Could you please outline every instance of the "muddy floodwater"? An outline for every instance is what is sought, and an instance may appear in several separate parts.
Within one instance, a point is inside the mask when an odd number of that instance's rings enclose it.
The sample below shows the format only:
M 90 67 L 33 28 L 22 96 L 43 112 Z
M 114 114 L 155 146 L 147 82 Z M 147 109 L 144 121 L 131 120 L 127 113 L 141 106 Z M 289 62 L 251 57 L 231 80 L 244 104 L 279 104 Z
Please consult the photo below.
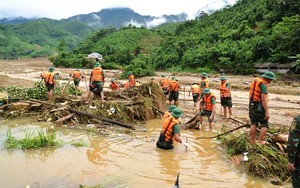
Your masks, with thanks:
M 240 165 L 233 164 L 230 158 L 224 152 L 218 141 L 214 139 L 200 140 L 194 140 L 200 136 L 211 136 L 216 133 L 203 130 L 181 130 L 182 138 L 190 143 L 191 147 L 187 149 L 182 145 L 176 143 L 174 151 L 166 151 L 156 148 L 155 144 L 161 127 L 161 120 L 158 119 L 147 122 L 147 132 L 137 132 L 130 135 L 122 134 L 107 136 L 83 130 L 56 128 L 57 139 L 64 141 L 64 145 L 59 148 L 54 148 L 27 150 L 18 150 L 9 151 L 3 147 L 8 128 L 12 128 L 12 135 L 18 138 L 24 138 L 24 130 L 37 130 L 41 128 L 45 129 L 51 125 L 51 123 L 32 122 L 32 119 L 27 118 L 2 122 L 0 123 L 0 141 L 1 145 L 0 158 L 0 187 L 7 188 L 24 188 L 29 185 L 32 188 L 69 188 L 79 187 L 79 185 L 93 186 L 98 185 L 102 187 L 113 188 L 117 187 L 122 188 L 151 188 L 155 187 L 166 188 L 172 188 L 176 179 L 177 172 L 180 172 L 180 187 L 185 188 L 214 187 L 235 188 L 241 187 L 256 188 L 276 187 L 270 183 L 260 179 L 254 178 L 243 173 Z M 89 146 L 83 147 L 76 147 L 70 144 L 71 141 L 82 140 Z M 282 187 L 292 187 L 289 183 Z

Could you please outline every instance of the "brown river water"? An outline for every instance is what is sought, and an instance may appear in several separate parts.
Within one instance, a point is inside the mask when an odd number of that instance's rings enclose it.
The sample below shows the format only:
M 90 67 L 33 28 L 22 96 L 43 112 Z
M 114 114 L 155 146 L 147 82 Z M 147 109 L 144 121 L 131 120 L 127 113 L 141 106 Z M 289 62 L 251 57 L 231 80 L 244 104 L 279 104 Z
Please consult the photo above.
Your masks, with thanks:
M 129 135 L 122 134 L 111 136 L 105 136 L 98 133 L 89 132 L 85 130 L 81 130 L 56 128 L 57 138 L 65 143 L 61 148 L 52 148 L 28 150 L 18 150 L 8 151 L 4 146 L 7 129 L 12 128 L 12 135 L 17 138 L 24 138 L 24 130 L 37 130 L 41 128 L 45 129 L 51 125 L 51 123 L 32 122 L 32 119 L 24 119 L 12 120 L 0 123 L 0 141 L 1 145 L 0 156 L 0 188 L 23 188 L 27 187 L 34 188 L 74 188 L 80 185 L 92 186 L 99 185 L 105 188 L 151 188 L 155 187 L 168 188 L 172 188 L 176 179 L 177 172 L 180 172 L 180 187 L 185 188 L 214 187 L 230 188 L 234 187 L 261 188 L 278 187 L 266 181 L 249 176 L 242 172 L 241 166 L 233 164 L 216 139 L 198 140 L 194 139 L 200 136 L 211 136 L 215 134 L 214 132 L 208 132 L 204 130 L 182 130 L 181 135 L 183 139 L 188 141 L 191 146 L 187 149 L 182 145 L 176 143 L 174 151 L 166 151 L 156 148 L 155 144 L 161 128 L 161 120 L 157 119 L 148 121 L 146 126 L 147 132 L 139 132 Z M 87 143 L 88 147 L 76 147 L 70 144 L 72 141 L 81 139 Z M 291 184 L 285 184 L 284 187 L 291 187 Z

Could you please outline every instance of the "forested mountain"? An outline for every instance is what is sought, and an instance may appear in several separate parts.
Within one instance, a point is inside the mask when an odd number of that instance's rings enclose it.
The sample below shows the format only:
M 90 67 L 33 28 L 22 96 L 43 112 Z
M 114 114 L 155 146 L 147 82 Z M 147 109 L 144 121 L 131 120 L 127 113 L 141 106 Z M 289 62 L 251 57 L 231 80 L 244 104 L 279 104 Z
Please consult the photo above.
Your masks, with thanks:
M 87 38 L 74 53 L 80 54 L 95 51 L 103 54 L 107 64 L 111 63 L 125 65 L 137 68 L 139 66 L 132 66 L 137 60 L 140 62 L 146 60 L 147 64 L 152 64 L 155 69 L 189 70 L 199 72 L 203 70 L 207 71 L 211 70 L 241 74 L 254 72 L 254 63 L 267 62 L 290 63 L 292 60 L 288 57 L 297 55 L 300 60 L 300 16 L 296 14 L 300 12 L 300 2 L 297 0 L 240 0 L 234 6 L 225 8 L 215 12 L 211 15 L 201 12 L 196 20 L 192 20 L 179 24 L 164 25 L 159 28 L 148 30 L 145 28 L 140 29 L 133 27 L 127 27 L 118 31 L 117 30 L 111 31 L 100 30 L 95 34 Z M 157 40 L 152 46 L 148 44 L 147 50 L 139 45 L 142 39 L 135 36 L 141 35 L 141 31 L 149 33 L 151 31 Z M 58 57 L 55 62 L 59 65 L 61 61 Z M 72 59 L 68 55 L 64 54 L 69 60 Z M 136 40 L 130 40 L 134 37 Z
M 65 20 L 68 20 L 77 21 L 88 25 L 93 27 L 100 28 L 113 27 L 117 28 L 117 29 L 128 25 L 129 24 L 137 26 L 154 27 L 163 23 L 178 22 L 182 22 L 187 20 L 187 15 L 184 13 L 177 15 L 164 15 L 160 17 L 149 16 L 145 15 L 141 15 L 133 11 L 132 9 L 128 8 L 112 8 L 110 9 L 104 9 L 98 12 L 86 14 L 78 15 L 69 18 Z M 157 20 L 161 20 L 161 22 L 154 22 Z

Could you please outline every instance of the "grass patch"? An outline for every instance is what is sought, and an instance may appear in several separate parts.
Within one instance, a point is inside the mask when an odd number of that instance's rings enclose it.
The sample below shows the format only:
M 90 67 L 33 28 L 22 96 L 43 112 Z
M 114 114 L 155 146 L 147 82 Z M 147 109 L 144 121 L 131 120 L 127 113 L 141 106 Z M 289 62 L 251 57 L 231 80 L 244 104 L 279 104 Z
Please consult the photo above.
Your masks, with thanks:
M 81 139 L 79 140 L 75 140 L 71 142 L 71 146 L 72 145 L 76 147 L 86 147 L 89 145 Z
M 53 131 L 46 133 L 41 129 L 36 132 L 35 130 L 31 131 L 25 130 L 25 138 L 17 140 L 12 134 L 11 129 L 9 129 L 6 134 L 5 147 L 8 149 L 29 149 L 46 147 L 57 146 L 62 146 L 61 142 L 57 141 L 56 138 L 56 133 Z

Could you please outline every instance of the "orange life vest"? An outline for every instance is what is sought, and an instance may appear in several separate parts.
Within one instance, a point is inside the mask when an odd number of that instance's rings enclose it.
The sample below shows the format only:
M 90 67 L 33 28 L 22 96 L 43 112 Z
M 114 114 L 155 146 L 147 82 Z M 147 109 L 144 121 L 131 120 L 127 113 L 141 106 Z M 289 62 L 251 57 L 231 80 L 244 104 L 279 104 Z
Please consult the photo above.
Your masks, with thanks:
M 225 87 L 227 86 L 226 85 L 228 82 L 227 81 L 223 83 L 220 83 L 220 97 L 224 98 L 232 96 L 231 95 L 230 87 L 229 90 L 222 90 L 225 89 L 229 89 Z
M 54 73 L 52 72 L 47 72 L 44 76 L 44 82 L 47 84 L 54 84 L 55 82 L 54 77 Z
M 268 86 L 268 83 L 264 80 L 262 78 L 256 77 L 252 82 L 250 85 L 250 88 L 249 99 L 254 102 L 260 102 L 261 100 L 261 92 L 260 85 L 262 84 L 266 84 L 264 85 Z M 268 95 L 267 96 L 268 98 Z
M 178 91 L 178 87 L 179 85 L 177 81 L 176 80 L 172 80 L 170 84 L 170 91 L 172 92 L 173 91 L 177 92 Z
M 193 85 L 191 88 L 192 93 L 195 94 L 199 94 L 200 93 L 200 89 L 199 85 Z
M 97 67 L 93 68 L 92 72 L 92 76 L 91 80 L 94 81 L 100 82 L 101 81 L 102 82 L 103 81 L 102 68 L 100 67 Z
M 130 87 L 131 86 L 135 86 L 136 84 L 134 75 L 130 75 L 129 78 Z
M 209 82 L 206 78 L 204 79 L 199 83 L 199 87 L 202 88 L 202 83 L 205 82 L 205 84 L 204 88 L 209 88 Z
M 178 120 L 177 120 L 172 116 L 170 116 L 163 121 L 163 125 L 161 133 L 165 135 L 165 140 L 167 142 L 173 143 L 174 139 L 175 139 L 173 131 L 173 126 L 179 123 Z M 165 131 L 165 134 L 164 133 Z
M 166 79 L 164 80 L 163 80 L 162 84 L 162 88 L 168 88 L 171 83 L 172 80 Z
M 115 81 L 113 82 L 111 82 L 110 86 L 112 90 L 120 90 L 120 87 L 117 85 Z
M 81 79 L 81 75 L 80 71 L 76 70 L 75 70 L 73 74 L 73 78 L 76 79 L 80 80 Z
M 204 95 L 203 100 L 205 105 L 205 109 L 211 111 L 212 111 L 213 107 L 213 104 L 211 102 L 211 98 L 212 98 L 216 99 L 214 95 L 211 93 L 208 95 Z
M 161 78 L 159 82 L 162 87 L 164 82 L 165 82 L 166 78 Z
M 163 120 L 164 120 L 170 116 L 171 116 L 171 112 L 167 111 L 166 111 L 163 116 Z

